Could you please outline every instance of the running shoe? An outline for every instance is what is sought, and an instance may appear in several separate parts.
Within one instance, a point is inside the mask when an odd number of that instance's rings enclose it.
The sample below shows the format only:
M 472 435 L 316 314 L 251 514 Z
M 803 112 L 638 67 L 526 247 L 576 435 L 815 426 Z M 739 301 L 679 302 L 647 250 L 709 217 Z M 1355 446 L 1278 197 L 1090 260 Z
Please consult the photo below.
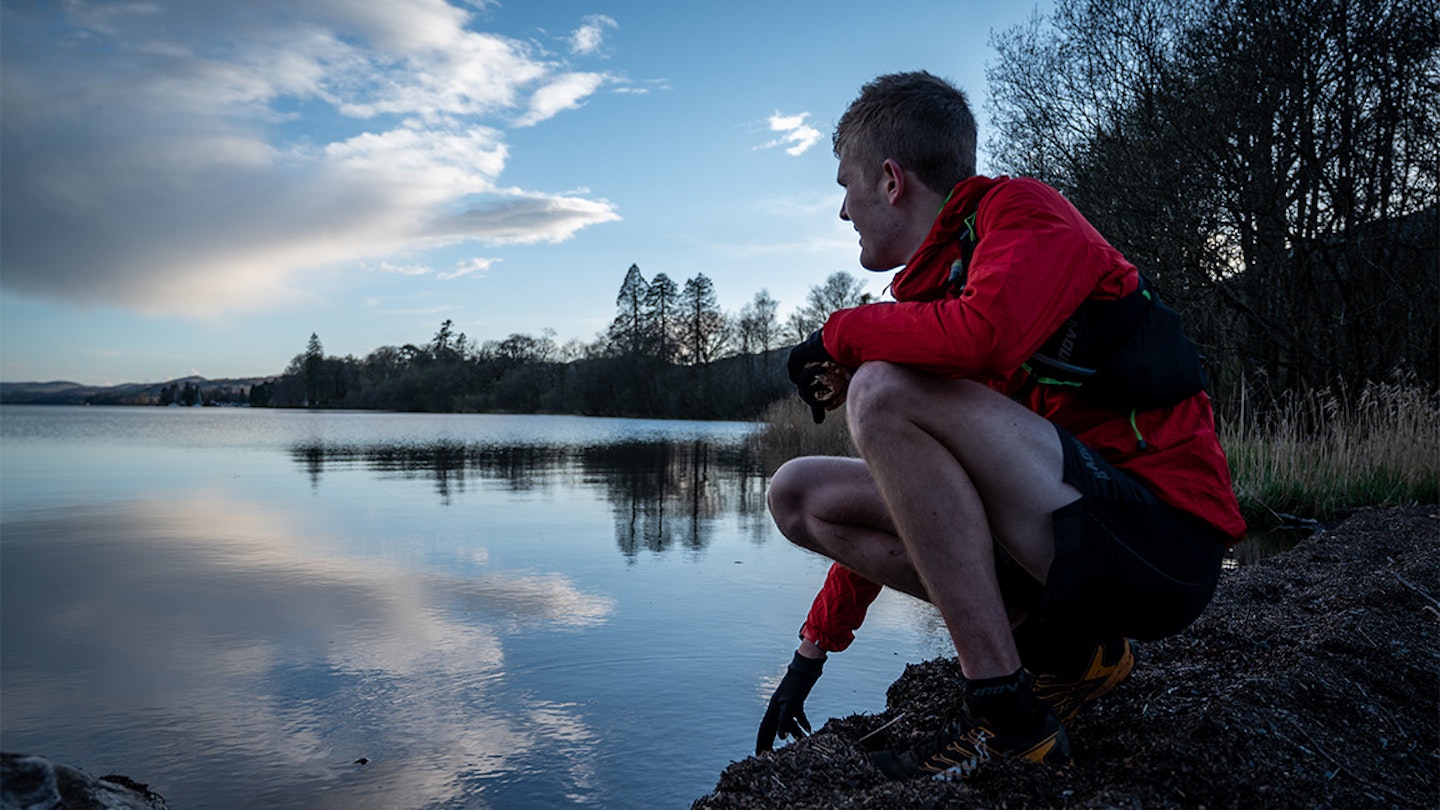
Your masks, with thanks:
M 1069 722 L 1075 718 L 1083 705 L 1109 693 L 1128 677 L 1134 667 L 1135 659 L 1128 639 L 1116 638 L 1097 644 L 1088 661 L 1073 668 L 1056 673 L 1032 673 L 1034 693 L 1038 699 L 1049 705 L 1061 722 Z
M 961 716 L 947 722 L 935 739 L 914 748 L 875 752 L 871 754 L 872 763 L 883 773 L 893 779 L 907 779 L 924 774 L 941 781 L 953 781 L 969 779 L 991 762 L 1004 759 L 1016 759 L 1054 765 L 1068 765 L 1071 759 L 1069 742 L 1065 730 L 1053 713 L 1047 711 L 1044 722 L 1036 733 L 1020 737 L 1008 735 L 995 729 L 987 719 Z

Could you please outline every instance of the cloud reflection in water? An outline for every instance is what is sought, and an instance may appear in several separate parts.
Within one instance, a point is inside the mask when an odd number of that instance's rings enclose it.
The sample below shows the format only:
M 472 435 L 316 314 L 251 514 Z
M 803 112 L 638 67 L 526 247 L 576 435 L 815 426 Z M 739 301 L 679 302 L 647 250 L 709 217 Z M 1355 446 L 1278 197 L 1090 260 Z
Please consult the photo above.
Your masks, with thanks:
M 586 781 L 585 742 L 594 735 L 572 707 L 533 699 L 517 704 L 513 691 L 490 688 L 506 676 L 503 636 L 513 626 L 536 624 L 563 630 L 604 624 L 614 608 L 611 598 L 583 592 L 565 576 L 546 573 L 455 575 L 345 554 L 304 516 L 208 493 L 182 500 L 135 500 L 6 522 L 3 552 L 5 695 L 3 714 L 7 751 L 17 742 L 43 746 L 47 735 L 70 740 L 87 728 L 104 730 L 127 748 L 150 750 L 151 762 L 125 761 L 124 767 L 160 785 L 199 779 L 218 806 L 267 805 L 266 799 L 320 783 L 318 807 L 393 807 L 459 801 L 477 777 L 498 773 L 549 748 L 564 747 L 572 784 Z M 350 764 L 363 755 L 374 762 L 363 769 Z M 64 759 L 65 751 L 45 748 L 45 754 Z M 10 730 L 27 729 L 17 741 Z

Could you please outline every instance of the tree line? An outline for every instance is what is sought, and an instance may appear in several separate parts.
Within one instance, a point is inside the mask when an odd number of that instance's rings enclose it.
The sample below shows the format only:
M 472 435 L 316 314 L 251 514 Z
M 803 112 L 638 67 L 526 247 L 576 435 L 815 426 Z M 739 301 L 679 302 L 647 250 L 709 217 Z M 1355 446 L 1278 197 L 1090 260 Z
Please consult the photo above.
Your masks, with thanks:
M 788 347 L 818 328 L 831 311 L 871 301 L 859 279 L 840 271 L 810 289 L 805 302 L 781 322 L 778 302 L 763 288 L 735 315 L 720 308 L 712 280 L 701 273 L 679 284 L 662 272 L 647 281 L 638 266 L 630 266 L 620 286 L 613 321 L 594 341 L 558 344 L 551 329 L 537 336 L 517 332 L 502 340 L 474 341 L 446 319 L 426 345 L 381 346 L 363 358 L 327 356 L 317 333 L 280 376 L 250 388 L 251 406 L 374 409 L 432 412 L 517 412 L 712 419 L 749 419 L 758 416 L 768 404 L 790 393 L 783 366 Z
M 248 404 L 251 400 L 249 391 L 242 387 L 234 386 L 214 386 L 204 390 L 194 381 L 176 381 L 165 385 L 160 390 L 157 404 L 164 406 L 173 405 L 186 406 L 207 405 L 205 406 Z
M 1440 141 L 1440 5 L 1434 0 L 1057 0 L 1052 14 L 994 36 L 998 59 L 987 69 L 995 130 L 988 146 L 1005 172 L 1036 176 L 1058 188 L 1175 303 L 1208 359 L 1213 391 L 1220 397 L 1258 380 L 1273 394 L 1333 387 L 1349 396 L 1401 369 L 1434 390 L 1440 370 L 1440 201 L 1437 196 L 1437 145 Z

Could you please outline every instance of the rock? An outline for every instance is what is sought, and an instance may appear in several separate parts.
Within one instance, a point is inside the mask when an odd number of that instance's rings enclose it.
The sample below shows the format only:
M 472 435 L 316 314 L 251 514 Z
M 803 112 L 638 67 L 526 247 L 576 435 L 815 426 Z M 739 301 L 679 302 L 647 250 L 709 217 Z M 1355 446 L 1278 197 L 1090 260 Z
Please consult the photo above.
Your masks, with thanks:
M 23 754 L 0 753 L 0 810 L 168 810 L 165 800 L 146 786 L 123 776 L 111 775 L 96 778 L 76 768 L 54 762 L 43 757 Z

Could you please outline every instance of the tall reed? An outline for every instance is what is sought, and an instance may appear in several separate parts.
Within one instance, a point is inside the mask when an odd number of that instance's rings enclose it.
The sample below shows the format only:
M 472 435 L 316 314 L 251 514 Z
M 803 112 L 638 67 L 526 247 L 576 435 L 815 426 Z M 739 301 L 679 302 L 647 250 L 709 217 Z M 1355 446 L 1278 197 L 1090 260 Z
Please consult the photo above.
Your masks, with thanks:
M 1273 403 L 1258 408 L 1246 402 L 1243 388 L 1233 418 L 1220 420 L 1219 435 L 1228 457 L 1237 494 L 1248 517 L 1261 523 L 1287 514 L 1329 520 L 1350 509 L 1372 505 L 1440 502 L 1440 394 L 1407 377 L 1402 376 L 1387 382 L 1371 382 L 1349 401 L 1332 389 L 1283 394 Z
M 761 417 L 764 426 L 751 437 L 751 450 L 762 462 L 766 475 L 770 475 L 785 461 L 799 456 L 812 455 L 855 456 L 857 452 L 851 440 L 846 422 L 844 408 L 828 413 L 822 425 L 814 424 L 810 409 L 796 397 L 791 396 L 773 403 L 767 407 Z

